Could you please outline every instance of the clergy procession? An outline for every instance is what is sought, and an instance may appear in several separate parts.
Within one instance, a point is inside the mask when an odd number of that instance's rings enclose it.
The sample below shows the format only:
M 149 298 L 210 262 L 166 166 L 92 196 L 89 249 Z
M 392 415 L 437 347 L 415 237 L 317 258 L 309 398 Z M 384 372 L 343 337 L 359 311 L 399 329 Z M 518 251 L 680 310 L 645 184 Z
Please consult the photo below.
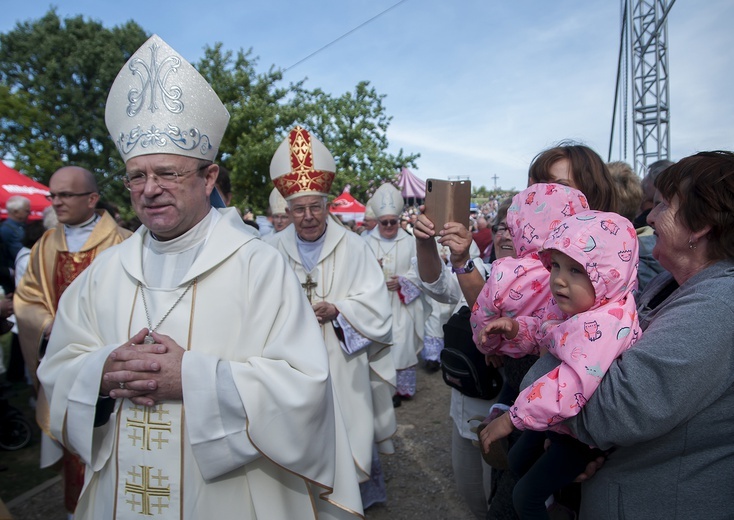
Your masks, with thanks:
M 206 78 L 156 34 L 123 63 L 109 89 L 103 118 L 124 166 L 120 191 L 128 196 L 135 219 L 123 222 L 114 206 L 102 202 L 99 177 L 80 165 L 65 165 L 51 175 L 42 216 L 22 194 L 8 198 L 0 231 L 0 334 L 12 334 L 7 371 L 0 356 L 0 376 L 28 388 L 41 437 L 37 465 L 54 473 L 63 487 L 63 517 L 80 520 L 201 519 L 392 519 L 394 495 L 408 487 L 413 495 L 445 473 L 454 500 L 437 518 L 729 518 L 732 508 L 724 502 L 692 500 L 712 487 L 718 499 L 729 496 L 734 479 L 730 416 L 734 408 L 731 362 L 731 282 L 733 278 L 734 153 L 712 152 L 653 164 L 643 184 L 632 170 L 615 169 L 584 144 L 563 143 L 539 153 L 529 166 L 528 187 L 502 201 L 499 194 L 476 209 L 455 190 L 444 199 L 408 200 L 399 181 L 376 182 L 358 218 L 344 219 L 348 190 L 332 199 L 340 174 L 334 155 L 315 132 L 297 123 L 274 140 L 269 167 L 267 216 L 233 207 L 230 172 L 218 164 L 231 115 Z M 32 432 L 16 416 L 12 428 L 1 422 L 0 449 L 27 446 Z M 440 409 L 446 420 L 444 433 L 434 417 L 421 424 L 407 419 Z M 431 179 L 432 186 L 470 191 L 470 184 Z M 449 403 L 438 407 L 426 397 L 440 387 Z M 422 477 L 401 483 L 394 468 Z M 3 421 L 15 413 L 3 395 Z M 414 509 L 418 498 L 401 496 Z M 411 428 L 419 440 L 406 443 Z
M 4 10 L 17 26 L 0 36 L 0 520 L 468 520 L 733 519 L 734 499 L 734 152 L 723 150 L 733 135 L 707 115 L 704 86 L 718 85 L 702 58 L 678 97 L 698 95 L 701 109 L 683 114 L 689 133 L 673 141 L 679 152 L 696 143 L 710 148 L 671 162 L 666 41 L 671 0 L 639 17 L 640 0 L 624 6 L 608 159 L 568 134 L 595 139 L 600 85 L 556 72 L 558 61 L 604 32 L 607 11 L 564 6 L 521 12 L 448 4 L 436 9 L 403 0 L 312 5 L 165 5 L 165 10 L 64 0 L 36 21 L 19 19 L 39 8 L 31 1 Z M 688 7 L 689 55 L 720 59 L 712 19 Z M 224 43 L 266 44 L 264 59 L 288 64 L 262 70 L 253 49 L 231 52 Z M 321 42 L 366 9 L 383 10 L 320 48 Z M 540 19 L 545 28 L 519 45 L 496 45 L 485 33 L 503 43 Z M 149 21 L 160 32 L 155 35 L 132 20 L 107 28 L 122 15 Z M 385 84 L 400 123 L 389 134 Z M 640 80 L 660 99 L 637 99 Z M 633 74 L 653 53 L 646 77 Z M 353 34 L 374 21 L 372 38 Z M 628 133 L 635 150 L 628 165 Z M 69 9 L 86 13 L 62 20 Z M 335 94 L 356 79 L 355 89 Z M 508 81 L 481 81 L 488 74 Z M 84 18 L 102 12 L 105 21 Z
M 26 248 L 27 266 L 20 270 L 12 301 L 19 345 L 34 392 L 36 419 L 42 431 L 40 466 L 61 472 L 67 517 L 79 519 L 328 518 L 365 518 L 365 509 L 389 501 L 380 458 L 395 454 L 396 408 L 416 397 L 417 372 L 428 329 L 431 335 L 430 373 L 438 371 L 444 322 L 452 307 L 426 295 L 416 262 L 416 240 L 401 222 L 406 203 L 392 183 L 382 184 L 368 202 L 362 237 L 330 212 L 331 185 L 338 174 L 333 156 L 315 134 L 300 126 L 293 127 L 272 156 L 268 220 L 272 229 L 257 229 L 234 208 L 224 208 L 218 152 L 230 115 L 206 80 L 167 43 L 154 34 L 121 68 L 109 91 L 105 112 L 106 126 L 125 165 L 124 183 L 140 225 L 133 233 L 102 208 L 94 174 L 79 166 L 67 166 L 54 173 L 49 184 L 49 222 Z M 141 69 L 152 75 L 141 89 Z M 171 78 L 154 80 L 168 66 Z
M 414 507 L 443 475 L 451 488 L 430 498 L 445 505 L 434 517 L 486 519 L 731 518 L 734 483 L 731 414 L 734 410 L 731 294 L 734 277 L 734 153 L 705 151 L 677 162 L 654 162 L 642 183 L 630 168 L 615 169 L 586 145 L 566 141 L 539 153 L 529 166 L 527 189 L 472 199 L 470 183 L 428 179 L 435 198 L 407 197 L 401 175 L 372 184 L 366 204 L 333 192 L 352 173 L 338 167 L 338 146 L 303 124 L 284 124 L 273 138 L 262 172 L 264 216 L 231 205 L 233 181 L 224 165 L 230 113 L 205 76 L 155 34 L 126 59 L 108 88 L 103 120 L 124 166 L 119 191 L 129 198 L 134 217 L 124 222 L 116 208 L 100 199 L 105 187 L 97 170 L 73 164 L 53 170 L 42 216 L 23 195 L 8 198 L 0 231 L 0 333 L 10 338 L 7 372 L 0 355 L 0 376 L 28 388 L 41 437 L 37 465 L 54 473 L 63 488 L 63 518 L 80 520 L 323 519 L 417 518 Z M 28 445 L 31 429 L 0 423 L 0 448 L 7 451 Z M 442 424 L 428 395 L 438 387 L 443 393 Z M 409 506 L 396 515 L 390 507 L 407 487 Z M 3 394 L 1 419 L 19 418 Z M 359 217 L 343 218 L 346 204 L 359 205 Z

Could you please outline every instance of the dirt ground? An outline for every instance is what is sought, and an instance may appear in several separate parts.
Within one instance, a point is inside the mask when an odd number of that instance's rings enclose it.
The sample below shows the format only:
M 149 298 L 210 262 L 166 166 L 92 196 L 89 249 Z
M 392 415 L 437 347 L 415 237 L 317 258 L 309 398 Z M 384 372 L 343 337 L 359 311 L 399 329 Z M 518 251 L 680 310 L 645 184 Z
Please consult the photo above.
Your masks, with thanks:
M 382 456 L 382 464 L 387 486 L 388 504 L 372 506 L 366 513 L 367 520 L 455 520 L 474 519 L 468 509 L 456 492 L 453 477 L 450 448 L 451 422 L 449 414 L 450 389 L 442 381 L 440 372 L 429 374 L 419 367 L 417 394 L 412 400 L 403 402 L 396 410 L 398 427 L 395 443 L 396 453 L 391 456 Z M 62 487 L 59 479 L 53 479 L 31 496 L 25 495 L 12 500 L 8 505 L 14 520 L 64 520 Z
M 449 415 L 450 389 L 443 381 L 440 372 L 429 374 L 419 367 L 416 396 L 396 409 L 398 429 L 395 441 L 396 454 L 381 458 L 386 481 L 388 501 L 385 506 L 377 505 L 367 509 L 366 516 L 367 520 L 475 519 L 457 493 L 451 463 L 451 419 Z

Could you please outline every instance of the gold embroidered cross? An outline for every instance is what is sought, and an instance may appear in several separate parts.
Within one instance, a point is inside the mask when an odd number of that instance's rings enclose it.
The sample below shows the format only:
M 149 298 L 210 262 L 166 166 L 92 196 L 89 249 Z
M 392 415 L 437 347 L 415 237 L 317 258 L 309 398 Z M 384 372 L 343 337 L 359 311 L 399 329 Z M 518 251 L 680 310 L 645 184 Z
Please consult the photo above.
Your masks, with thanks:
M 157 508 L 160 515 L 162 509 L 169 507 L 167 502 L 170 498 L 170 486 L 162 484 L 169 479 L 161 474 L 161 469 L 157 470 L 157 475 L 151 474 L 152 467 L 147 466 L 140 466 L 141 473 L 139 473 L 133 468 L 128 474 L 132 481 L 126 481 L 125 486 L 125 493 L 133 496 L 126 501 L 135 512 L 148 516 L 152 515 L 151 509 Z M 152 485 L 153 480 L 157 481 L 157 486 Z M 139 511 L 135 510 L 136 506 L 140 507 Z
M 138 446 L 137 441 L 141 441 L 141 449 L 147 450 L 151 451 L 151 443 L 156 442 L 160 450 L 163 442 L 168 442 L 162 436 L 162 432 L 171 433 L 171 421 L 163 422 L 163 416 L 169 412 L 163 409 L 161 404 L 152 408 L 146 407 L 142 410 L 136 407 L 131 409 L 133 413 L 133 418 L 127 417 L 127 427 L 134 429 L 128 436 L 133 442 L 133 446 Z M 158 437 L 152 440 L 151 437 L 154 432 L 158 432 Z M 143 418 L 138 418 L 138 412 L 142 412 Z M 154 416 L 158 416 L 159 421 L 154 420 Z

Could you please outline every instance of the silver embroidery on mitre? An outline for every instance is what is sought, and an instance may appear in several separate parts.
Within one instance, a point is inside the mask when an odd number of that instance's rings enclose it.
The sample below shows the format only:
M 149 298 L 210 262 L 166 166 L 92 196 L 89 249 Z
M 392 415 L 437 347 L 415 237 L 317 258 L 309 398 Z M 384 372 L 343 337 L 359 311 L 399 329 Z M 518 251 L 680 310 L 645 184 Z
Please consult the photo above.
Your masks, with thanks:
M 148 130 L 143 130 L 139 125 L 126 134 L 122 132 L 116 142 L 118 148 L 123 155 L 129 154 L 139 142 L 142 148 L 146 148 L 154 146 L 165 147 L 169 141 L 182 150 L 192 150 L 199 147 L 201 155 L 205 156 L 212 147 L 208 136 L 201 134 L 199 130 L 195 128 L 191 128 L 187 131 L 183 131 L 174 125 L 168 124 L 165 129 L 159 129 L 154 125 Z
M 196 69 L 157 35 L 153 36 L 138 49 L 119 72 L 110 90 L 105 108 L 105 123 L 124 161 L 140 155 L 164 153 L 210 160 L 215 159 L 229 120 L 229 114 L 219 98 L 205 79 Z
M 150 93 L 150 101 L 147 108 L 153 113 L 159 108 L 156 98 L 158 91 L 165 107 L 174 114 L 182 113 L 185 105 L 180 101 L 183 91 L 179 85 L 172 85 L 167 89 L 169 75 L 177 72 L 181 62 L 178 56 L 170 55 L 158 63 L 158 51 L 160 47 L 157 43 L 153 43 L 150 47 L 151 56 L 149 65 L 143 60 L 139 58 L 132 59 L 129 63 L 129 68 L 133 75 L 139 77 L 141 82 L 141 89 L 131 88 L 128 94 L 129 103 L 127 110 L 128 116 L 132 117 L 138 114 L 145 103 L 147 94 Z
M 139 77 L 141 84 L 140 88 L 131 87 L 127 96 L 129 103 L 126 112 L 129 117 L 134 117 L 142 110 L 148 97 L 147 109 L 154 114 L 160 107 L 158 101 L 159 97 L 167 110 L 175 115 L 184 111 L 184 104 L 181 100 L 183 90 L 181 86 L 174 84 L 168 85 L 170 76 L 177 73 L 182 61 L 177 55 L 169 55 L 159 62 L 158 53 L 160 46 L 154 42 L 150 47 L 150 63 L 136 57 L 129 61 L 128 67 L 134 77 Z M 169 141 L 181 150 L 193 150 L 199 146 L 202 155 L 206 155 L 212 147 L 208 135 L 202 135 L 198 128 L 190 128 L 187 132 L 174 125 L 168 124 L 162 130 L 153 125 L 147 130 L 143 130 L 139 124 L 127 134 L 121 133 L 117 141 L 118 149 L 126 156 L 139 144 L 144 148 L 156 146 L 165 147 Z

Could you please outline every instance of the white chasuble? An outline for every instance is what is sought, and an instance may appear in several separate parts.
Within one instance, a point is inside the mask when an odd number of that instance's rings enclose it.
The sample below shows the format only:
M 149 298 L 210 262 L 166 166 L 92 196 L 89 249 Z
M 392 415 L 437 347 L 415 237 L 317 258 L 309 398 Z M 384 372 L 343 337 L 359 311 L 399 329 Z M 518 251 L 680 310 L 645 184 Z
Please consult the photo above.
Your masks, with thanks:
M 333 323 L 329 322 L 320 326 L 327 348 L 334 391 L 345 420 L 351 448 L 360 481 L 368 480 L 371 469 L 373 444 L 377 443 L 381 453 L 393 453 L 392 438 L 397 428 L 392 400 L 396 374 L 390 352 L 391 332 L 390 304 L 382 273 L 378 264 L 361 237 L 347 230 L 334 220 L 329 220 L 322 247 L 316 265 L 310 270 L 305 269 L 298 251 L 294 226 L 290 226 L 277 234 L 273 245 L 279 249 L 294 270 L 306 294 L 310 296 L 312 304 L 323 301 L 333 304 L 339 311 L 338 321 L 345 320 L 351 329 L 366 339 L 366 348 L 350 354 L 342 348 Z
M 396 369 L 401 370 L 415 366 L 418 362 L 418 354 L 423 348 L 425 322 L 430 315 L 431 309 L 430 304 L 421 292 L 419 297 L 412 299 L 396 291 L 389 291 L 391 309 L 393 318 L 392 333 L 393 340 L 392 353 Z M 382 266 L 385 282 L 393 276 L 404 277 L 416 289 L 421 286 L 415 282 L 416 274 L 412 271 L 411 260 L 416 254 L 415 238 L 403 230 L 399 229 L 396 238 L 392 240 L 383 239 L 378 232 L 372 233 L 366 240 L 370 248 Z
M 63 294 L 47 351 L 38 375 L 51 400 L 51 432 L 86 463 L 85 484 L 75 516 L 76 520 L 233 518 L 243 519 L 314 518 L 342 518 L 362 515 L 361 499 L 343 417 L 335 402 L 329 374 L 329 362 L 320 331 L 300 285 L 281 255 L 248 232 L 235 210 L 224 209 L 196 259 L 175 287 L 162 289 L 146 285 L 141 262 L 147 229 L 141 228 L 130 239 L 100 255 Z M 94 426 L 104 362 L 112 351 L 151 322 L 154 327 L 171 308 L 170 313 L 156 329 L 185 349 L 181 369 L 182 401 L 164 401 L 151 408 L 136 406 L 128 400 L 117 400 L 109 419 Z M 150 318 L 147 318 L 139 285 L 143 285 Z M 190 283 L 196 282 L 175 307 L 174 303 Z

